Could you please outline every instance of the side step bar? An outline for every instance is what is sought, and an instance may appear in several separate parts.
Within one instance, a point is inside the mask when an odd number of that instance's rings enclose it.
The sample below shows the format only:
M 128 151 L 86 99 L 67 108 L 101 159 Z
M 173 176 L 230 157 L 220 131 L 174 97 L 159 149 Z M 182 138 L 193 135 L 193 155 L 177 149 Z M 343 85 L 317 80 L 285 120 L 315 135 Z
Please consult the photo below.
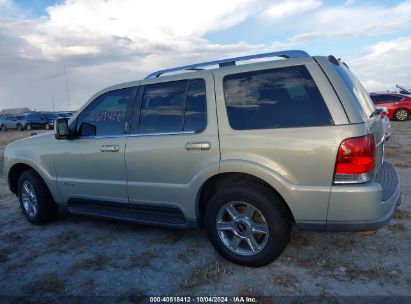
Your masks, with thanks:
M 178 208 L 146 205 L 141 205 L 121 203 L 115 203 L 82 199 L 70 199 L 68 203 L 68 209 L 70 213 L 75 214 L 112 220 L 129 222 L 141 224 L 175 228 L 192 228 L 197 227 L 196 221 L 191 221 L 186 219 L 183 214 Z

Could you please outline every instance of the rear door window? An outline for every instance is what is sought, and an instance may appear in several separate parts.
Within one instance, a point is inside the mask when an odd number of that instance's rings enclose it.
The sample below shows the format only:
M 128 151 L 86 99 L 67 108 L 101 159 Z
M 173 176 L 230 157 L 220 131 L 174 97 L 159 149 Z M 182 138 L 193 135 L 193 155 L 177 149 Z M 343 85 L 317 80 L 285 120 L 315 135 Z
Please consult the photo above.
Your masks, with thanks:
M 256 71 L 234 74 L 225 76 L 223 82 L 225 100 L 229 122 L 231 127 L 236 130 L 298 127 L 321 126 L 334 124 L 323 98 L 310 74 L 305 66 L 293 66 L 288 67 Z
M 139 133 L 143 134 L 154 133 L 169 133 L 187 131 L 201 132 L 206 127 L 206 100 L 205 81 L 202 79 L 192 79 L 145 85 L 142 101 L 139 126 Z

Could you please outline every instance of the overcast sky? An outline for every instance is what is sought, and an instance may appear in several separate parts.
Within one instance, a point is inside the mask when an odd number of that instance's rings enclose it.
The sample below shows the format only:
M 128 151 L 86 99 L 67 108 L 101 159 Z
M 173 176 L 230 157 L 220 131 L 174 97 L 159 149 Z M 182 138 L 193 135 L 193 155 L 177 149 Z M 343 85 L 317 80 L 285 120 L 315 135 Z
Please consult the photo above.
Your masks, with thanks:
M 288 0 L 269 1 L 261 0 L 76 0 L 58 1 L 0 0 L 0 109 L 25 106 L 39 110 L 52 110 L 52 95 L 56 110 L 68 110 L 68 101 L 64 73 L 66 67 L 69 97 L 72 110 L 78 109 L 92 94 L 108 85 L 140 79 L 153 70 L 226 57 L 288 49 L 302 49 L 313 55 L 326 55 L 333 54 L 347 62 L 369 91 L 393 89 L 397 83 L 411 88 L 411 1 L 354 1 Z

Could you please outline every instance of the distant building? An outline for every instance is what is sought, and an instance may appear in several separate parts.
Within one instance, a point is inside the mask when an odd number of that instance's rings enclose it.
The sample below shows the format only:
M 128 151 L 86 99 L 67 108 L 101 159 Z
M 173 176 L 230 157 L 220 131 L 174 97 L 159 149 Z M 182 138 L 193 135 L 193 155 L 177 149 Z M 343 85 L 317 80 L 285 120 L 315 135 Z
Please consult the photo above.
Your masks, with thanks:
M 4 115 L 11 114 L 15 115 L 23 113 L 32 112 L 29 108 L 23 107 L 25 108 L 18 108 L 4 109 L 0 111 L 0 115 Z

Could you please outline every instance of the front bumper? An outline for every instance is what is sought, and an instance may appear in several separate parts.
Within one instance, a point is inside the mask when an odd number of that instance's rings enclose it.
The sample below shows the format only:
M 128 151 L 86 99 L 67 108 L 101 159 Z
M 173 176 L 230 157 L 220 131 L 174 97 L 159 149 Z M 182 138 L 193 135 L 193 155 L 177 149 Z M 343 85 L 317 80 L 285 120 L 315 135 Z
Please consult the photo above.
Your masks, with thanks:
M 354 185 L 343 185 L 333 186 L 331 190 L 329 207 L 326 226 L 326 231 L 361 231 L 378 229 L 386 225 L 391 219 L 401 201 L 401 197 L 399 177 L 393 165 L 387 162 L 384 162 L 378 175 L 373 181 L 364 184 Z

